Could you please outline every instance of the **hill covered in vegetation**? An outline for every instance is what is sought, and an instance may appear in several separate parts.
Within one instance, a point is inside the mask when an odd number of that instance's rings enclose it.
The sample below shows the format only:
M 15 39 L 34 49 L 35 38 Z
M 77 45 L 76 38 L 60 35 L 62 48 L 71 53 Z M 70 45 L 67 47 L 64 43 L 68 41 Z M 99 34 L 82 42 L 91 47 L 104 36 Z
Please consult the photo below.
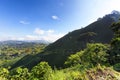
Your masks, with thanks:
M 46 47 L 44 51 L 42 53 L 35 55 L 28 55 L 23 58 L 15 64 L 14 63 L 13 67 L 22 66 L 26 67 L 31 68 L 35 65 L 41 61 L 47 61 L 52 67 L 56 66 L 57 67 L 62 67 L 64 66 L 64 62 L 68 59 L 66 58 L 72 54 L 74 54 L 79 51 L 84 49 L 85 48 L 86 48 L 87 43 L 101 43 L 106 44 L 110 43 L 110 42 L 113 37 L 113 33 L 111 29 L 110 28 L 111 24 L 114 22 L 118 21 L 120 17 L 120 16 L 119 12 L 115 11 L 114 11 L 110 14 L 106 15 L 102 18 L 100 18 L 96 21 L 85 27 L 81 29 L 73 31 L 67 34 L 66 35 L 55 42 Z
M 120 80 L 120 34 L 120 22 L 119 20 L 115 21 L 115 19 L 110 15 L 119 15 L 115 13 L 112 13 L 95 22 L 88 26 L 79 30 L 86 30 L 88 27 L 89 29 L 90 31 L 83 33 L 81 33 L 83 36 L 78 37 L 78 35 L 77 34 L 73 36 L 73 33 L 76 33 L 80 31 L 78 30 L 76 31 L 74 31 L 68 34 L 54 43 L 48 46 L 41 52 L 37 54 L 29 54 L 25 56 L 22 58 L 11 67 L 8 67 L 4 68 L 4 66 L 0 67 L 0 80 Z M 103 23 L 105 24 L 110 21 L 112 21 L 111 22 L 107 28 L 111 30 L 111 40 L 105 40 L 110 38 L 107 37 L 104 41 L 104 37 L 102 40 L 101 38 L 106 34 L 99 33 L 99 30 L 96 27 L 92 26 L 90 29 L 89 26 L 96 24 L 96 26 L 99 21 L 101 22 L 104 21 L 104 19 L 107 21 L 100 24 L 102 25 Z M 66 44 L 70 48 L 72 48 L 70 52 L 68 48 L 64 48 L 66 47 L 65 46 L 61 47 L 60 47 L 59 42 L 63 41 L 63 43 L 67 40 L 71 42 L 72 43 Z M 80 49 L 74 46 L 74 44 L 75 46 L 74 41 L 78 40 L 81 44 L 82 39 L 84 43 L 82 47 L 83 48 L 79 47 Z M 98 32 L 100 36 L 101 42 L 97 39 L 96 38 L 98 36 Z M 71 33 L 71 36 L 75 38 L 75 39 L 69 38 L 71 39 L 68 39 Z M 51 47 L 56 45 L 58 42 L 59 44 L 54 47 L 55 48 Z M 70 47 L 71 44 L 75 47 Z M 79 44 L 79 45 L 75 44 L 78 46 L 82 46 Z M 64 51 L 64 49 L 69 51 Z M 93 37 L 94 34 L 96 37 Z M 93 29 L 92 28 L 92 27 L 95 27 Z M 100 25 L 99 23 L 98 27 Z M 83 39 L 80 38 L 82 37 Z M 107 20 L 108 18 L 108 22 Z M 95 28 L 95 32 L 94 29 Z M 92 35 L 92 39 L 91 37 Z M 59 49 L 58 47 L 59 45 Z M 60 48 L 60 52 L 59 51 Z

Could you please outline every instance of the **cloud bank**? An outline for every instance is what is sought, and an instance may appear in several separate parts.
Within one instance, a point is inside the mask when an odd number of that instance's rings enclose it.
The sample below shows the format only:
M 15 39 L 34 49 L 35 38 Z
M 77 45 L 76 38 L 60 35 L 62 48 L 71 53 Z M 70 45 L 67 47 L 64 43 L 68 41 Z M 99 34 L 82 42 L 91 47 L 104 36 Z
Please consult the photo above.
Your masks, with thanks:
M 29 35 L 29 34 L 21 37 L 21 36 L 18 37 L 17 35 L 17 37 L 13 35 L 7 36 L 1 36 L 0 39 L 1 41 L 10 40 L 30 40 L 28 41 L 33 40 L 41 40 L 49 42 L 53 42 L 60 38 L 64 36 L 66 34 L 59 33 L 55 33 L 55 30 L 50 29 L 46 30 L 43 30 L 39 28 L 35 28 L 32 33 L 32 34 Z

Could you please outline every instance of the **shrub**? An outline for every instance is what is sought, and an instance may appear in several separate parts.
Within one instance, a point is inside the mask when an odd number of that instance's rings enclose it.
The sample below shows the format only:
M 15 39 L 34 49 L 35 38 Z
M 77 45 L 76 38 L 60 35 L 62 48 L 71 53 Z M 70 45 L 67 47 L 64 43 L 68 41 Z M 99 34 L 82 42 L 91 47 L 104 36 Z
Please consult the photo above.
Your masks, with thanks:
M 52 72 L 52 68 L 49 66 L 47 62 L 40 62 L 40 63 L 36 65 L 36 66 L 32 68 L 31 73 L 31 80 L 38 80 L 36 79 L 44 80 L 45 73 L 46 74 L 51 73 Z
M 120 71 L 120 63 L 118 63 L 114 65 L 113 68 L 114 70 L 119 71 Z

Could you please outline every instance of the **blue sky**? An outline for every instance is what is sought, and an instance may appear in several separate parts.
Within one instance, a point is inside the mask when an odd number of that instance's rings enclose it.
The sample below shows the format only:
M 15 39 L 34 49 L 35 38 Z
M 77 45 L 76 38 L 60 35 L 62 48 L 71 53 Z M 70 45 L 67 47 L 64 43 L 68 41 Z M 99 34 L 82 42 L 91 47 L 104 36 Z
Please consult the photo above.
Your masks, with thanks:
M 41 40 L 52 41 L 52 42 L 58 39 L 68 33 L 76 29 L 79 29 L 86 26 L 92 22 L 96 21 L 97 19 L 98 18 L 104 16 L 105 14 L 109 14 L 112 10 L 116 10 L 120 11 L 120 5 L 119 7 L 120 0 L 0 0 L 0 40 Z

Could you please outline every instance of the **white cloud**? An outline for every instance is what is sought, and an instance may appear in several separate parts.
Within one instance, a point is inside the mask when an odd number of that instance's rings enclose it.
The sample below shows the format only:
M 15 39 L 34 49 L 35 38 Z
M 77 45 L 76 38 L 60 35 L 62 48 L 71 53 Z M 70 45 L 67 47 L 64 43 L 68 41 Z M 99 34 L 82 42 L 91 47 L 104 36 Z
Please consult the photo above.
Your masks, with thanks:
M 51 29 L 45 32 L 49 33 L 48 34 L 54 33 L 54 30 L 51 30 Z
M 64 34 L 59 33 L 57 34 L 46 34 L 41 36 L 39 35 L 26 35 L 24 38 L 24 40 L 42 40 L 50 42 L 53 42 L 64 36 Z
M 64 34 L 59 33 L 57 34 L 48 34 L 40 36 L 41 35 L 26 35 L 22 37 L 17 37 L 13 36 L 7 37 L 2 37 L 1 36 L 0 41 L 9 40 L 42 40 L 50 42 L 53 42 L 60 38 L 64 36 Z
M 60 38 L 64 36 L 64 34 L 60 33 L 56 33 L 54 30 L 50 29 L 46 30 L 42 30 L 38 28 L 36 28 L 33 32 L 32 34 L 28 35 L 21 36 L 7 35 L 3 35 L 5 36 L 0 35 L 0 41 L 9 40 L 42 40 L 50 42 L 53 42 Z M 35 34 L 34 35 L 34 33 L 35 33 Z M 41 36 L 41 34 L 42 34 L 42 35 Z
M 29 22 L 22 20 L 18 22 L 21 24 L 30 24 L 30 22 Z
M 34 33 L 37 35 L 27 35 L 27 37 L 26 38 L 30 40 L 30 39 L 33 40 L 43 40 L 51 42 L 53 42 L 60 38 L 60 37 L 64 36 L 64 34 L 58 33 L 56 34 L 54 30 L 50 29 L 48 30 L 44 30 L 37 28 L 34 30 Z
M 45 31 L 41 29 L 37 28 L 34 30 L 34 32 L 35 34 L 42 35 L 46 32 Z
M 55 15 L 53 15 L 52 18 L 54 20 L 59 20 L 59 17 Z
M 49 42 L 53 42 L 64 36 L 64 34 L 57 33 L 59 34 L 48 34 L 44 36 L 39 37 L 41 38 L 41 39 Z

